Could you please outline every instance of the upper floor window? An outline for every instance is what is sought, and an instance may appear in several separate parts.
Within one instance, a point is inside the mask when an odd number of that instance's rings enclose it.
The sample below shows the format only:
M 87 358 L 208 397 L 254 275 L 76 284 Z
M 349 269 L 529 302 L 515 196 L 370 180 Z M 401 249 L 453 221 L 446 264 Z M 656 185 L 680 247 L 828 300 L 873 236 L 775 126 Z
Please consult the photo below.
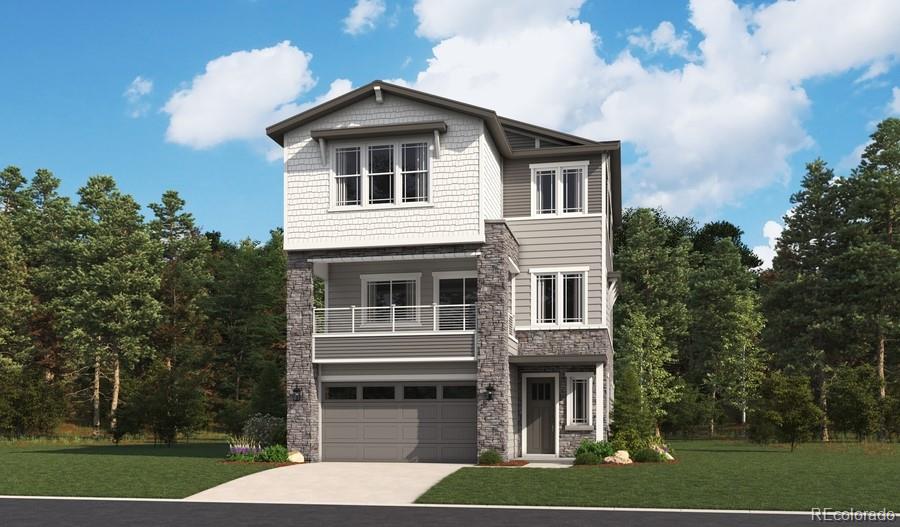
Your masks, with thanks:
M 562 163 L 543 163 L 530 165 L 532 173 L 532 189 L 533 215 L 584 214 L 587 210 L 587 184 L 588 162 L 564 162 Z
M 546 326 L 573 325 L 586 323 L 587 304 L 586 299 L 587 268 L 572 268 L 570 269 L 534 269 L 530 270 L 532 277 L 532 291 L 533 323 L 539 326 Z
M 350 148 L 340 148 L 336 149 L 336 163 L 335 167 L 336 185 L 336 205 L 343 206 L 360 205 L 360 181 L 361 177 L 360 166 L 360 149 L 357 147 Z
M 395 143 L 375 142 L 354 146 L 338 147 L 334 149 L 334 207 L 371 206 L 425 203 L 430 202 L 429 153 L 429 143 L 424 142 L 401 142 Z

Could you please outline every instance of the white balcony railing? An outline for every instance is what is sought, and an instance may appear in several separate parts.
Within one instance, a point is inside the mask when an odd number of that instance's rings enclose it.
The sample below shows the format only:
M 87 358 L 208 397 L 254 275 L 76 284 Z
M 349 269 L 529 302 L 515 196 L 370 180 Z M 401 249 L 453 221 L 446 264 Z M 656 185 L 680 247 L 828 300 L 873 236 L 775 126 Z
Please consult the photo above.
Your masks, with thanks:
M 507 318 L 508 334 L 509 336 L 515 338 L 515 317 L 514 313 L 510 311 Z
M 438 305 L 429 305 L 373 307 L 320 308 L 314 309 L 314 334 L 319 335 L 331 334 L 432 332 L 437 333 L 449 331 L 474 331 L 476 327 L 476 304 Z

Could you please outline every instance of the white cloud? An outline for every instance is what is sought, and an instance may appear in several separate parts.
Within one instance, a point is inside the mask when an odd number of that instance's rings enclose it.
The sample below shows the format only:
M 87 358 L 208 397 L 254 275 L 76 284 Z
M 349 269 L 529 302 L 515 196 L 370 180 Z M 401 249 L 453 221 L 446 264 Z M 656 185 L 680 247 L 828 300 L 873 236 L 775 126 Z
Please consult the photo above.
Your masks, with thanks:
M 689 51 L 688 47 L 690 38 L 687 32 L 676 34 L 674 25 L 668 21 L 663 21 L 648 35 L 638 30 L 627 37 L 630 45 L 642 49 L 646 52 L 652 54 L 661 52 L 665 52 L 673 56 L 678 56 L 690 60 L 695 60 L 700 57 Z
M 171 142 L 200 149 L 214 146 L 227 141 L 239 139 L 260 139 L 265 127 L 298 111 L 297 98 L 311 89 L 316 82 L 309 68 L 310 55 L 284 41 L 272 47 L 236 52 L 214 59 L 207 64 L 204 72 L 194 77 L 189 86 L 175 92 L 162 109 L 171 117 L 165 138 Z
M 143 116 L 149 111 L 150 105 L 143 99 L 153 91 L 153 81 L 138 75 L 132 81 L 122 95 L 127 101 L 129 109 L 129 115 L 133 118 L 137 118 Z
M 384 15 L 386 8 L 385 4 L 383 0 L 357 0 L 356 4 L 352 7 L 348 15 L 343 21 L 344 25 L 344 32 L 353 35 L 361 34 L 374 29 L 378 20 Z
M 871 63 L 862 74 L 858 78 L 854 80 L 854 84 L 857 84 L 872 80 L 888 72 L 892 66 L 889 60 L 878 60 Z
M 763 262 L 759 269 L 771 269 L 772 263 L 775 253 L 776 245 L 784 229 L 783 225 L 769 219 L 763 226 L 763 235 L 768 241 L 767 245 L 757 246 L 753 247 L 754 252 Z
M 495 0 L 488 4 L 475 0 L 420 0 L 415 4 L 419 35 L 437 40 L 426 68 L 416 75 L 410 86 L 492 108 L 508 116 L 601 139 L 622 139 L 633 144 L 639 160 L 625 169 L 632 204 L 664 206 L 676 214 L 714 208 L 738 201 L 744 194 L 790 178 L 789 156 L 814 144 L 802 124 L 811 106 L 802 82 L 813 78 L 868 67 L 879 61 L 895 62 L 900 50 L 900 1 L 870 0 L 866 3 L 834 0 L 779 1 L 757 8 L 740 8 L 729 0 L 693 0 L 689 22 L 700 36 L 696 60 L 670 69 L 645 64 L 628 50 L 610 59 L 598 54 L 600 40 L 591 25 L 578 19 L 581 0 L 557 2 Z M 672 24 L 662 23 L 647 39 L 651 49 L 686 53 L 687 44 Z
M 893 116 L 900 116 L 900 87 L 893 87 L 892 92 L 892 99 L 888 107 L 889 114 Z

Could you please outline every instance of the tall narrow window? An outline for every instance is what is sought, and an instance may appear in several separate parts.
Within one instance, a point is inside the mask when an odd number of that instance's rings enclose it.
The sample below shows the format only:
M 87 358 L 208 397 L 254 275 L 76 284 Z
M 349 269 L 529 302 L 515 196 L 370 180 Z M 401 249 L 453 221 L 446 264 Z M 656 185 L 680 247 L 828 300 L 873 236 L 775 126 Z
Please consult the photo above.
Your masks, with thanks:
M 405 203 L 414 202 L 425 202 L 429 200 L 428 192 L 429 180 L 428 176 L 427 143 L 422 143 L 401 144 L 401 169 L 402 191 L 401 201 Z
M 336 179 L 336 196 L 335 205 L 340 206 L 361 205 L 360 194 L 360 149 L 357 147 L 350 148 L 336 148 L 336 155 L 335 171 Z
M 562 273 L 563 287 L 563 323 L 579 323 L 584 321 L 583 311 L 584 303 L 583 299 L 584 283 L 584 277 L 583 273 Z
M 394 149 L 393 145 L 368 146 L 368 162 L 367 166 L 369 182 L 368 201 L 371 204 L 379 204 L 392 203 L 394 199 L 393 183 L 394 177 L 394 163 L 393 159 Z
M 556 273 L 536 276 L 537 290 L 536 317 L 538 324 L 556 323 Z
M 548 170 L 538 170 L 535 174 L 536 196 L 536 212 L 539 214 L 552 214 L 556 213 L 556 171 L 552 169 Z
M 583 201 L 583 168 L 564 168 L 562 172 L 563 194 L 563 213 L 583 212 L 584 208 Z
M 566 374 L 568 383 L 566 421 L 567 426 L 590 426 L 592 422 L 591 409 L 592 387 L 593 377 L 591 373 L 585 372 L 571 372 Z

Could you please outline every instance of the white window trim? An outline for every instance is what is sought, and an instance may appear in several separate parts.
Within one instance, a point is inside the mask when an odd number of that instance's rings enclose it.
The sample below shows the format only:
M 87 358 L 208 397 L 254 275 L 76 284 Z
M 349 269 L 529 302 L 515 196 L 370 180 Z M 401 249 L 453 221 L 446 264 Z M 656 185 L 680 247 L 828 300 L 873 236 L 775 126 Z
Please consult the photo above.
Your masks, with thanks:
M 412 305 L 416 306 L 421 305 L 421 279 L 422 273 L 396 273 L 374 274 L 360 274 L 361 290 L 361 307 L 368 307 L 367 291 L 369 282 L 386 281 L 416 281 L 415 301 Z
M 544 218 L 582 216 L 588 214 L 588 178 L 589 160 L 579 161 L 548 163 L 534 163 L 529 165 L 531 174 L 530 178 L 531 196 L 531 217 Z M 563 212 L 564 199 L 562 173 L 564 168 L 582 168 L 582 210 L 574 212 Z M 537 171 L 553 169 L 555 176 L 555 195 L 556 205 L 554 213 L 538 213 Z
M 409 207 L 429 207 L 433 205 L 433 165 L 432 160 L 435 151 L 433 139 L 429 136 L 410 136 L 383 140 L 374 139 L 363 141 L 341 141 L 329 142 L 328 151 L 329 192 L 329 207 L 328 212 L 338 212 L 387 209 Z M 402 203 L 401 144 L 424 143 L 430 155 L 427 155 L 427 194 L 429 198 L 425 201 Z M 394 200 L 390 203 L 383 203 L 369 204 L 369 192 L 368 150 L 369 146 L 389 146 L 393 147 L 394 170 L 393 181 Z M 351 148 L 357 146 L 360 150 L 360 205 L 338 205 L 336 201 L 337 195 L 336 155 L 338 148 Z
M 592 401 L 594 378 L 595 374 L 592 372 L 566 372 L 566 379 L 567 386 L 566 391 L 566 429 L 584 429 L 593 428 L 593 406 Z M 574 380 L 588 380 L 586 395 L 587 423 L 573 423 L 574 393 Z
M 531 329 L 585 328 L 589 325 L 588 314 L 588 296 L 589 266 L 574 266 L 570 267 L 529 268 L 530 279 Z M 564 304 L 563 300 L 564 296 L 562 284 L 562 275 L 568 273 L 583 273 L 583 289 L 582 302 L 583 322 L 562 322 Z M 556 323 L 537 323 L 537 275 L 556 274 Z
M 433 304 L 439 304 L 439 281 L 443 279 L 463 279 L 472 278 L 477 279 L 477 271 L 471 270 L 473 271 L 444 271 L 432 272 L 433 282 Z
M 522 410 L 521 429 L 522 457 L 530 457 L 534 458 L 547 457 L 559 457 L 559 442 L 560 434 L 559 417 L 559 406 L 560 402 L 559 391 L 559 373 L 536 373 L 523 373 L 521 377 L 521 404 Z M 554 382 L 554 390 L 553 394 L 554 402 L 554 422 L 553 422 L 555 445 L 553 454 L 528 454 L 527 449 L 527 425 L 525 416 L 527 416 L 527 378 L 552 378 Z

